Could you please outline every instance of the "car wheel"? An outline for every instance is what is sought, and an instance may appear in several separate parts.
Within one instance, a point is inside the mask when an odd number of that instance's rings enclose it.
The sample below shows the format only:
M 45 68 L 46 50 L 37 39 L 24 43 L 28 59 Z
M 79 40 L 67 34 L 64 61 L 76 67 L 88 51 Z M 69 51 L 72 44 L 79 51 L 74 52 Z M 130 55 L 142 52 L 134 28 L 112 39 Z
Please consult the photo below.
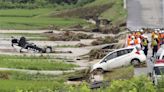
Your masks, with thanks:
M 131 65 L 135 66 L 139 66 L 140 65 L 140 61 L 138 59 L 134 59 L 131 61 Z
M 51 53 L 52 52 L 52 48 L 48 47 L 46 49 L 46 53 Z
M 98 68 L 95 70 L 96 74 L 103 74 L 104 72 L 105 71 L 101 68 Z

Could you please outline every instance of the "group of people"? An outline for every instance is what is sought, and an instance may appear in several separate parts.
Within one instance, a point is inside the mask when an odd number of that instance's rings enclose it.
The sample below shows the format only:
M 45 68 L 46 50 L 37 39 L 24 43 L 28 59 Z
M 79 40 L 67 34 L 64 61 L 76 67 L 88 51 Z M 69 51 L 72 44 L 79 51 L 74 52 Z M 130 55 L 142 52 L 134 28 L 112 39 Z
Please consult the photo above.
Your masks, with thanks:
M 149 43 L 148 38 L 145 34 L 144 36 L 144 32 L 142 31 L 137 31 L 139 32 L 134 32 L 128 35 L 127 42 L 127 46 L 135 46 L 139 49 L 143 50 L 145 55 L 147 56 L 148 52 L 148 45 Z M 157 52 L 161 45 L 164 44 L 164 34 L 162 33 L 160 33 L 156 31 L 154 32 L 152 32 L 151 37 L 151 42 L 152 54 L 153 58 L 154 56 Z

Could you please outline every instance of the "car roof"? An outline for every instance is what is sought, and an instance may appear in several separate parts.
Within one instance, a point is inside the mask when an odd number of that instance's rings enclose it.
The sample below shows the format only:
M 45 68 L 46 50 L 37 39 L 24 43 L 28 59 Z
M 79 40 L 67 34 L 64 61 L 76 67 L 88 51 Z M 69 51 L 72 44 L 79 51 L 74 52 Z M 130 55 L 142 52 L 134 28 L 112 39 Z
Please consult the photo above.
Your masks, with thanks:
M 159 56 L 163 53 L 164 53 L 164 49 L 162 48 L 161 48 L 157 51 L 156 55 Z
M 154 67 L 158 67 L 163 66 L 164 68 L 164 63 L 157 63 L 159 64 L 155 64 Z
M 122 50 L 129 49 L 134 49 L 136 47 L 132 46 L 134 47 L 130 46 L 129 47 L 121 48 L 113 51 L 113 52 Z

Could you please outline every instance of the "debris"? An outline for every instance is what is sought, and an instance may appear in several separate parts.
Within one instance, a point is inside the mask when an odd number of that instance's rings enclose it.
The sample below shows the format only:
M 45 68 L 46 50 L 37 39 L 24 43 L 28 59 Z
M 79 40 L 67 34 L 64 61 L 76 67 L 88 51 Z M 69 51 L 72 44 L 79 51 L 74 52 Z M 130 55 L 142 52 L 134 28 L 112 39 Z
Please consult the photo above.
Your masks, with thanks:
M 56 34 L 54 34 L 50 35 L 49 38 L 51 41 L 79 41 L 81 39 L 89 39 L 93 38 L 93 35 L 89 35 L 82 33 L 76 33 L 68 31 L 65 32 Z
M 89 53 L 89 58 L 92 59 L 100 59 L 105 56 L 104 51 L 101 49 L 92 49 Z
M 94 41 L 90 44 L 95 45 L 107 44 L 112 43 L 117 43 L 118 41 L 119 40 L 115 39 L 115 37 L 112 37 L 108 36 L 104 38 L 100 37 L 98 37 L 97 40 Z

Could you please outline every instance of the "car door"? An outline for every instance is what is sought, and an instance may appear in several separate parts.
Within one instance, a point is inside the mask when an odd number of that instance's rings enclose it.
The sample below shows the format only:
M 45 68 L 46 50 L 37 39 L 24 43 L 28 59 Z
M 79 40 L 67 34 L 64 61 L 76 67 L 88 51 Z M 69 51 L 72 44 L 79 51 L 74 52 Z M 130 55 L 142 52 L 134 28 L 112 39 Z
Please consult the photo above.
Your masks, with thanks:
M 124 66 L 124 63 L 126 59 L 125 56 L 125 50 L 119 50 L 121 51 L 117 51 L 117 56 L 116 57 L 110 65 L 111 68 L 115 68 L 119 67 Z
M 106 62 L 107 68 L 109 71 L 111 68 L 110 64 L 114 61 L 117 56 L 117 52 L 114 52 L 110 54 L 103 60 Z
M 108 64 L 108 67 L 113 69 L 114 68 L 120 67 L 123 66 L 128 65 L 130 61 L 130 51 L 131 53 L 132 49 L 123 49 L 125 50 L 121 50 L 116 52 L 117 54 L 118 55 L 114 58 L 113 59 L 113 60 L 109 62 L 111 64 Z
M 123 65 L 124 63 L 123 62 L 125 58 L 124 57 L 124 50 L 119 50 L 121 51 L 114 52 L 116 53 L 114 57 L 111 61 L 108 62 L 108 67 L 111 69 L 119 67 Z
M 124 51 L 124 55 L 123 59 L 124 57 L 123 64 L 125 65 L 129 65 L 130 63 L 133 58 L 132 54 L 130 53 L 134 50 L 132 49 L 125 49 Z

